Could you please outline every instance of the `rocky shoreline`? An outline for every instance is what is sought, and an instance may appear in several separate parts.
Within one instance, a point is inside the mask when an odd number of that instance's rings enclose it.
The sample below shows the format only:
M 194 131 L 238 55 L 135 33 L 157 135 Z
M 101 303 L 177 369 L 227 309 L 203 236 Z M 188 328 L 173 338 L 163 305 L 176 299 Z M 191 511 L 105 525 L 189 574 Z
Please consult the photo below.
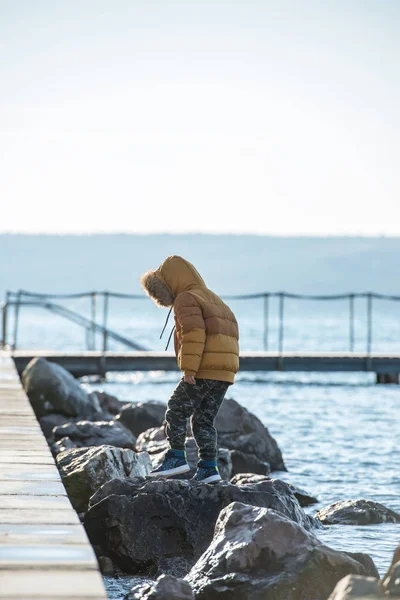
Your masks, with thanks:
M 163 424 L 165 405 L 157 402 L 125 403 L 110 395 L 99 392 L 89 393 L 63 368 L 40 358 L 32 361 L 22 374 L 22 381 L 55 458 L 65 486 L 73 504 L 84 524 L 104 573 L 117 576 L 124 573 L 150 576 L 157 581 L 136 586 L 126 597 L 131 600 L 203 599 L 340 600 L 358 597 L 379 598 L 400 596 L 400 547 L 396 550 L 391 568 L 382 582 L 371 558 L 367 554 L 339 552 L 318 541 L 318 529 L 332 524 L 365 525 L 376 523 L 400 523 L 400 515 L 381 504 L 365 500 L 338 502 L 320 510 L 312 517 L 304 512 L 304 507 L 317 503 L 317 498 L 296 487 L 270 476 L 270 472 L 286 470 L 279 446 L 258 418 L 234 400 L 225 400 L 216 423 L 219 442 L 219 467 L 225 482 L 215 485 L 200 484 L 186 479 L 154 480 L 147 477 L 150 470 L 161 461 L 167 446 Z M 188 461 L 194 471 L 196 462 L 195 443 L 188 429 Z

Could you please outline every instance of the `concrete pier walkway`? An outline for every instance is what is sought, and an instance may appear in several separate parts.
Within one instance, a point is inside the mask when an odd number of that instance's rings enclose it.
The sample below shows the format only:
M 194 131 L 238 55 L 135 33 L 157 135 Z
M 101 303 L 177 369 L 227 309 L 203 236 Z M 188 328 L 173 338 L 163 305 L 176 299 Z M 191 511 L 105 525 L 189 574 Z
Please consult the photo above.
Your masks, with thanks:
M 387 382 L 398 383 L 400 370 L 400 354 L 385 354 L 329 353 L 303 353 L 244 352 L 240 353 L 240 371 L 244 371 L 343 372 L 372 372 L 380 376 L 387 376 Z M 178 370 L 174 352 L 109 352 L 87 351 L 83 352 L 29 351 L 18 351 L 12 353 L 17 369 L 21 373 L 33 357 L 43 357 L 62 366 L 77 377 L 88 375 L 103 375 L 107 372 L 130 371 L 147 371 L 151 370 L 174 371 Z
M 21 384 L 11 356 L 5 352 L 0 352 L 0 599 L 46 599 L 59 600 L 64 599 L 103 600 L 107 597 L 94 553 L 81 523 L 69 500 L 45 438 Z

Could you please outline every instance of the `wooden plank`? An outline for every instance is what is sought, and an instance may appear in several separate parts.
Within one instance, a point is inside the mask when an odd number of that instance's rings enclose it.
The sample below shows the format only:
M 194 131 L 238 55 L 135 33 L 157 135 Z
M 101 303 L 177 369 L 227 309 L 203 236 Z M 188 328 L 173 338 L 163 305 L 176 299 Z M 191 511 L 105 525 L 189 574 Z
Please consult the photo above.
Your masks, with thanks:
M 88 544 L 88 539 L 84 530 L 79 524 L 75 524 L 71 525 L 63 524 L 52 525 L 46 524 L 46 526 L 29 524 L 8 525 L 0 524 L 0 544 L 7 544 L 18 545 L 25 544 L 30 545 L 37 544 L 48 545 L 65 543 L 66 544 Z
M 18 481 L 0 480 L 0 495 L 16 495 L 20 494 L 25 495 L 37 495 L 41 496 L 48 495 L 66 495 L 66 491 L 61 481 Z
M 71 524 L 80 524 L 79 518 L 75 511 L 71 510 L 57 509 L 52 508 L 51 510 L 46 511 L 39 511 L 36 509 L 27 509 L 14 508 L 10 509 L 0 509 L 0 524 L 8 524 L 13 525 L 23 524 L 44 525 L 42 526 L 62 524 L 64 525 Z
M 41 466 L 21 464 L 1 464 L 1 458 L 0 460 L 0 495 L 1 491 L 2 481 L 8 480 L 9 481 L 15 480 L 26 481 L 61 481 L 60 475 L 57 469 L 55 470 L 53 465 L 50 464 Z
M 70 569 L 25 569 L 17 571 L 10 569 L 0 569 L 0 596 L 1 600 L 18 598 L 23 600 L 50 599 L 55 600 L 67 598 L 85 600 L 103 600 L 107 598 L 101 576 L 97 571 L 75 570 L 72 574 Z
M 11 569 L 15 570 L 24 569 L 31 566 L 38 568 L 68 568 L 72 570 L 97 570 L 97 562 L 94 556 L 93 551 L 89 544 L 83 544 L 75 545 L 53 544 L 49 546 L 38 543 L 30 545 L 10 544 L 0 544 L 0 563 L 2 569 Z
M 105 600 L 107 597 L 94 553 L 81 523 L 69 500 L 47 443 L 27 397 L 24 393 L 11 357 L 0 351 L 0 599 L 53 599 L 78 598 L 82 600 Z
M 51 455 L 49 456 L 46 454 L 38 452 L 29 452 L 27 455 L 22 452 L 9 452 L 0 450 L 0 465 L 10 464 L 11 465 L 15 465 L 16 461 L 21 465 L 26 465 L 30 464 L 35 465 L 53 465 L 54 461 Z
M 0 495 L 0 510 L 9 509 L 7 510 L 16 509 L 36 509 L 45 511 L 53 509 L 65 509 L 70 510 L 71 506 L 67 496 L 43 496 L 21 495 L 16 496 L 12 495 Z

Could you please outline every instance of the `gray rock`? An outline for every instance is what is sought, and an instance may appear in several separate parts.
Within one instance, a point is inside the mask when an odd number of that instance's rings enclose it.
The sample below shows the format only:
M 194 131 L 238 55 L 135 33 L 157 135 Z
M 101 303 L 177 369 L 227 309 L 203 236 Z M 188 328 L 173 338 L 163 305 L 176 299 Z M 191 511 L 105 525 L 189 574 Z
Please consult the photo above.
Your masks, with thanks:
M 107 575 L 111 576 L 115 574 L 116 571 L 114 565 L 112 561 L 109 557 L 100 556 L 99 558 L 98 556 L 98 562 L 100 570 L 103 575 Z
M 368 598 L 371 600 L 382 597 L 378 579 L 371 577 L 362 577 L 364 576 L 350 574 L 348 575 L 338 582 L 328 600 L 347 600 L 351 598 Z
M 256 416 L 234 400 L 224 400 L 215 423 L 218 433 L 218 442 L 220 446 L 233 450 L 237 450 L 248 455 L 255 455 L 260 461 L 269 463 L 271 470 L 286 470 L 283 460 L 281 452 L 274 438 L 270 435 L 268 430 Z
M 117 398 L 101 390 L 99 391 L 95 391 L 91 393 L 96 395 L 100 405 L 103 412 L 115 417 L 123 408 L 128 402 L 121 401 Z
M 30 361 L 22 375 L 22 383 L 38 418 L 50 413 L 57 413 L 73 417 L 90 418 L 101 411 L 100 403 L 95 395 L 89 395 L 71 374 L 62 367 L 43 358 L 35 358 Z
M 164 427 L 153 427 L 141 433 L 137 438 L 136 445 L 136 449 L 139 451 L 144 451 L 148 452 L 151 456 L 163 453 L 167 450 L 168 446 L 166 439 L 165 431 Z
M 271 480 L 271 477 L 262 475 L 258 475 L 251 473 L 238 473 L 232 477 L 230 482 L 235 485 L 253 485 L 253 484 Z
M 166 409 L 166 405 L 163 403 L 155 401 L 150 401 L 146 402 L 139 402 L 135 404 L 126 404 L 116 418 L 136 436 L 149 429 L 155 427 L 160 427 L 164 420 Z
M 381 579 L 379 573 L 373 560 L 370 555 L 363 553 L 346 552 L 344 553 L 364 566 L 365 569 L 371 577 L 376 578 L 377 580 Z
M 395 512 L 381 504 L 373 501 L 360 499 L 361 500 L 353 500 L 343 501 L 332 504 L 318 512 L 314 517 L 319 520 L 325 525 L 337 524 L 348 525 L 366 525 L 380 523 L 393 523 L 400 522 L 400 514 Z
M 304 513 L 294 495 L 285 483 L 278 480 L 264 481 L 254 485 L 241 487 L 226 483 L 213 485 L 181 480 L 145 480 L 137 478 L 109 481 L 91 498 L 89 509 L 85 518 L 85 527 L 98 554 L 111 556 L 122 571 L 135 574 L 142 573 L 172 572 L 180 576 L 185 573 L 207 547 L 212 538 L 215 524 L 221 509 L 235 500 L 258 506 L 270 507 L 310 529 L 316 522 Z M 183 561 L 178 569 L 176 558 Z
M 292 484 L 288 483 L 289 486 L 292 491 L 302 507 L 310 506 L 319 502 L 319 500 L 315 497 L 310 494 L 306 491 Z
M 232 473 L 232 468 L 231 455 L 229 450 L 224 448 L 218 448 L 217 462 L 219 471 L 221 478 L 225 481 L 229 481 L 231 477 Z
M 345 554 L 331 549 L 323 544 L 313 535 L 298 524 L 274 510 L 246 505 L 237 501 L 222 510 L 216 525 L 214 537 L 208 549 L 193 567 L 186 579 L 192 587 L 195 593 L 196 600 L 213 600 L 217 598 L 244 600 L 264 599 L 279 600 L 306 600 L 325 599 L 332 591 L 337 582 L 349 573 L 369 575 L 362 565 Z
M 270 474 L 271 469 L 269 463 L 261 461 L 255 454 L 246 454 L 238 450 L 231 450 L 232 472 L 232 476 L 243 473 L 252 473 L 266 476 Z
M 136 439 L 132 433 L 120 424 L 114 421 L 79 421 L 77 422 L 70 422 L 61 426 L 54 428 L 53 435 L 56 442 L 53 446 L 53 452 L 56 454 L 64 448 L 98 446 L 106 445 L 125 448 L 135 449 L 135 445 Z
M 395 551 L 392 563 L 388 571 L 383 580 L 382 585 L 383 591 L 390 597 L 400 597 L 400 545 Z
M 145 453 L 138 454 L 129 449 L 122 449 L 111 446 L 102 446 L 87 448 L 75 448 L 67 450 L 59 454 L 56 460 L 63 482 L 73 506 L 78 513 L 86 511 L 90 497 L 104 484 L 112 479 L 139 476 L 145 476 L 151 471 L 151 462 L 149 456 Z
M 76 444 L 69 439 L 68 437 L 64 437 L 51 445 L 51 450 L 54 457 L 55 457 L 62 452 L 65 452 L 66 450 L 73 449 L 77 448 Z
M 53 429 L 61 425 L 71 422 L 71 417 L 64 415 L 55 413 L 51 413 L 40 417 L 39 421 L 41 428 L 46 438 L 50 443 L 54 443 Z
M 252 474 L 254 473 L 240 473 L 231 478 L 231 483 L 238 485 L 252 485 L 259 482 L 264 481 L 272 479 L 268 476 L 256 475 Z M 289 483 L 287 483 L 288 486 L 292 491 L 302 507 L 308 506 L 314 504 L 318 502 L 317 498 L 313 497 L 307 492 Z
M 163 574 L 155 582 L 138 584 L 125 596 L 125 600 L 194 600 L 194 594 L 189 584 L 182 579 L 177 579 L 171 575 Z

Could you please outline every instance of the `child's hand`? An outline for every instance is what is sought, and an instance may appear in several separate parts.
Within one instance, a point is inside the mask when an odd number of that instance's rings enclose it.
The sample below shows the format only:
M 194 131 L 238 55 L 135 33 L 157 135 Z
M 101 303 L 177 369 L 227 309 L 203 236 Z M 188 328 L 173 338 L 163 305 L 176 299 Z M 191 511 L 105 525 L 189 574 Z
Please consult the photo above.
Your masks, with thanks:
M 195 385 L 196 381 L 194 376 L 184 374 L 184 379 L 185 383 L 192 384 L 190 385 Z

